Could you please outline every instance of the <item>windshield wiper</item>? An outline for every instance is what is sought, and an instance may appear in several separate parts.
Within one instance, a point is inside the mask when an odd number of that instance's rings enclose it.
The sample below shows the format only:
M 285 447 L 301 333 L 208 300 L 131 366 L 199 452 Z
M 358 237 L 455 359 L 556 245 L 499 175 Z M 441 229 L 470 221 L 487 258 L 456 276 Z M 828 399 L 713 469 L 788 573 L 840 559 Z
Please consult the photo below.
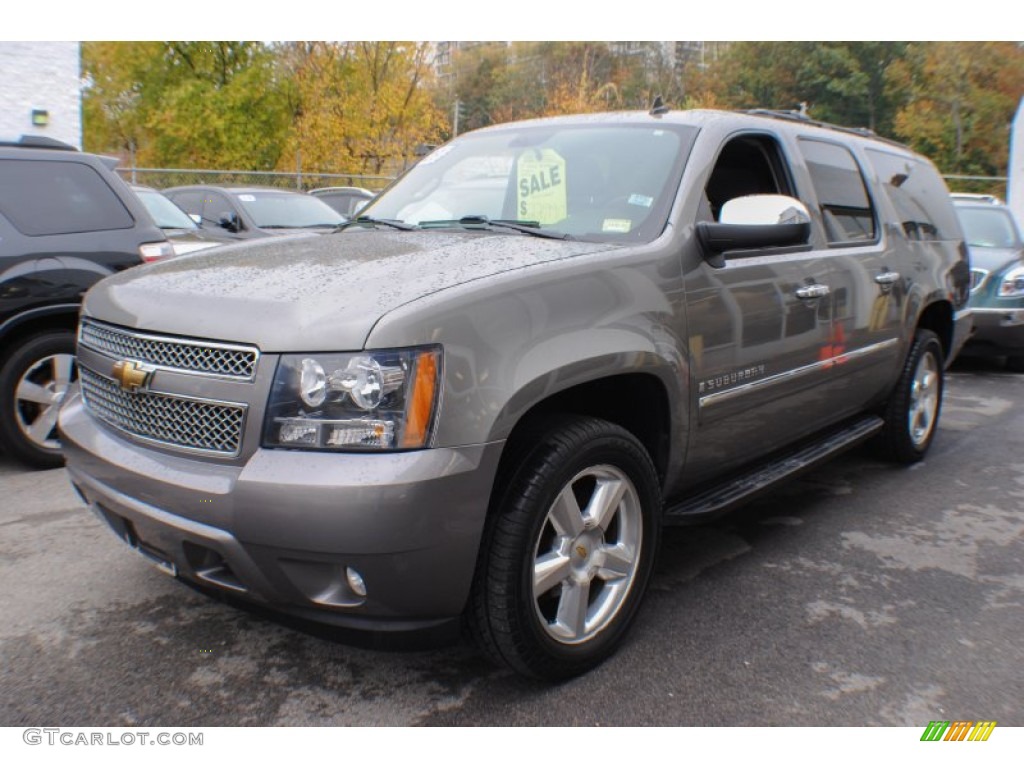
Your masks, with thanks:
M 465 228 L 500 229 L 506 229 L 544 238 L 567 240 L 572 239 L 570 235 L 541 228 L 539 222 L 535 221 L 491 219 L 483 215 L 469 215 L 456 220 L 441 220 L 420 222 L 420 228 L 459 226 Z
M 391 227 L 398 230 L 407 231 L 415 230 L 417 227 L 396 219 L 385 219 L 375 218 L 368 216 L 359 216 L 338 225 L 332 232 L 341 232 L 353 225 L 383 225 Z

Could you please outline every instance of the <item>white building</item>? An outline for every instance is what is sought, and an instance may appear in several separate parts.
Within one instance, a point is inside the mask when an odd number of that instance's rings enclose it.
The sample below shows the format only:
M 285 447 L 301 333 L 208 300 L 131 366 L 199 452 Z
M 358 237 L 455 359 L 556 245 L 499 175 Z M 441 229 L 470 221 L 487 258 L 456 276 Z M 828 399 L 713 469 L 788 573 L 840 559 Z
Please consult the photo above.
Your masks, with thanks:
M 0 42 L 0 139 L 15 139 L 24 134 L 47 136 L 82 148 L 82 132 L 80 46 L 78 42 Z

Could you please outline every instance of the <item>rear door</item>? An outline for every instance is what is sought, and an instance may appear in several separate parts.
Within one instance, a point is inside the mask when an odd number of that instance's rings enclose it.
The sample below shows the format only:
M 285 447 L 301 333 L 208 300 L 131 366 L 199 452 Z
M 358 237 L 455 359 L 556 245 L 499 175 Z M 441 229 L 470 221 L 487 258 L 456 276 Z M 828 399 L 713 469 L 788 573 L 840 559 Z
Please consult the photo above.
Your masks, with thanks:
M 853 414 L 887 392 L 899 367 L 899 356 L 902 352 L 901 329 L 906 297 L 907 264 L 905 246 L 898 233 L 884 232 L 876 202 L 869 193 L 864 171 L 848 145 L 835 140 L 816 137 L 799 137 L 797 143 L 807 171 L 826 240 L 827 267 L 824 278 L 828 286 L 832 327 L 830 337 L 821 357 L 833 370 L 830 385 L 836 415 Z

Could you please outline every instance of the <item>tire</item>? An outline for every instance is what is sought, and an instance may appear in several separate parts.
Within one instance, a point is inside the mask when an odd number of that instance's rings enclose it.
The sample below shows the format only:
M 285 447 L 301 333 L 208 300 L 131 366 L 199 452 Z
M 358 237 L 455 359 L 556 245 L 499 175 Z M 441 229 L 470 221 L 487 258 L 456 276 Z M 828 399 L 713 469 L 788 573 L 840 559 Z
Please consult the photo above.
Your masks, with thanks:
M 1024 373 L 1024 356 L 1018 355 L 1014 355 L 1006 357 L 1005 367 L 1008 371 L 1016 373 Z
M 563 416 L 518 444 L 530 446 L 519 454 L 506 480 L 494 495 L 467 615 L 470 634 L 491 659 L 527 676 L 547 680 L 566 679 L 593 668 L 612 654 L 627 632 L 638 610 L 652 570 L 659 540 L 661 497 L 657 474 L 645 449 L 633 435 L 614 424 L 593 418 Z
M 935 435 L 940 414 L 943 389 L 943 350 L 937 335 L 927 329 L 919 329 L 915 335 L 914 340 L 897 384 L 883 414 L 885 423 L 878 442 L 882 456 L 897 463 L 910 464 L 922 461 Z
M 37 468 L 52 468 L 61 466 L 63 461 L 56 429 L 57 413 L 69 387 L 77 378 L 77 367 L 75 363 L 75 337 L 71 331 L 52 331 L 23 339 L 12 351 L 0 371 L 0 439 L 8 454 L 24 463 Z

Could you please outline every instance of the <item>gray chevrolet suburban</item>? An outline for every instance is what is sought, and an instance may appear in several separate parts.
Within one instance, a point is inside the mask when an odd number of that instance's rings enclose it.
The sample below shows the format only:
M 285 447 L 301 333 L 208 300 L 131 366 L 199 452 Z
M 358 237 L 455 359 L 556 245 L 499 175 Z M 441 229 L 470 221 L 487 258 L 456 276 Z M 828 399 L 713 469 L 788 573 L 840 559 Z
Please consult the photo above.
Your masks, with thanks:
M 927 159 L 865 131 L 836 128 L 788 113 L 655 110 L 649 113 L 585 115 L 501 125 L 467 134 L 435 150 L 335 234 L 313 239 L 276 238 L 178 258 L 105 279 L 86 295 L 78 333 L 80 390 L 65 402 L 59 422 L 71 480 L 87 503 L 128 545 L 181 579 L 307 618 L 370 630 L 416 629 L 461 621 L 486 654 L 524 674 L 551 680 L 579 674 L 611 655 L 635 617 L 652 570 L 661 528 L 724 513 L 767 487 L 864 440 L 897 463 L 920 461 L 936 434 L 945 368 L 969 333 L 967 251 L 943 181 Z

